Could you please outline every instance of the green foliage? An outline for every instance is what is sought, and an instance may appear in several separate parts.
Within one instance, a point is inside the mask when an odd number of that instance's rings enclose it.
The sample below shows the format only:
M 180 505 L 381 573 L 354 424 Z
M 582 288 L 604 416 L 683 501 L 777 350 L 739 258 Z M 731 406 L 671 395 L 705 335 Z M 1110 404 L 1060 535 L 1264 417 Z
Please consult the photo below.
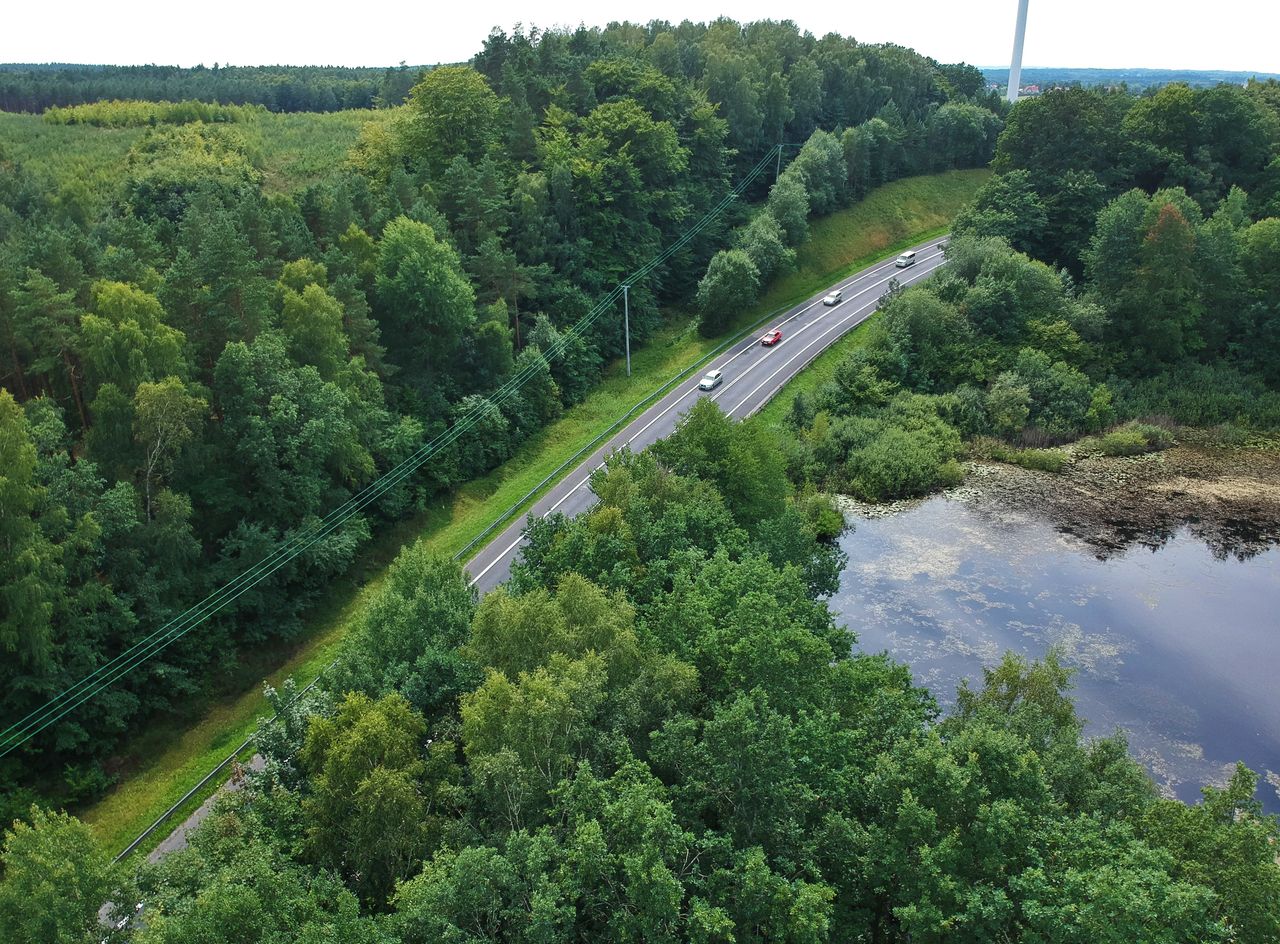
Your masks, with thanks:
M 870 501 L 884 501 L 917 496 L 958 483 L 964 476 L 956 460 L 960 450 L 960 441 L 957 432 L 931 412 L 928 406 L 899 398 L 877 416 L 851 418 L 831 425 L 828 436 L 812 442 L 815 454 L 823 460 L 831 449 L 844 454 L 832 480 L 859 498 Z
M 136 215 L 147 220 L 163 219 L 176 223 L 182 218 L 196 191 L 219 192 L 227 196 L 248 191 L 260 184 L 260 174 L 253 164 L 244 138 L 233 128 L 197 123 L 173 127 L 163 127 L 148 131 L 130 150 L 125 197 Z
M 754 523 L 770 518 L 774 510 L 790 496 L 791 489 L 783 468 L 778 446 L 766 429 L 755 425 L 739 429 L 709 398 L 699 401 L 679 419 L 675 433 L 654 445 L 651 449 L 659 462 L 678 473 L 712 483 L 726 502 L 732 515 L 743 527 L 751 529 Z
M 326 686 L 335 693 L 357 691 L 376 698 L 394 691 L 402 693 L 416 709 L 429 715 L 449 706 L 462 691 L 474 685 L 477 675 L 454 650 L 465 641 L 475 607 L 475 596 L 458 564 L 431 556 L 419 545 L 408 547 L 390 567 L 385 581 L 345 638 L 337 665 L 326 673 Z
M 4 926 L 6 939 L 16 944 L 79 944 L 100 938 L 99 909 L 114 898 L 113 921 L 120 912 L 129 913 L 128 892 L 120 871 L 96 844 L 88 828 L 65 813 L 49 812 L 33 806 L 26 821 L 18 820 L 6 829 L 0 861 L 3 865 L 0 881 L 0 922 Z
M 66 125 L 84 124 L 102 128 L 153 126 L 163 124 L 177 125 L 195 123 L 235 123 L 248 122 L 267 112 L 265 108 L 258 106 L 219 105 L 198 101 L 162 102 L 113 100 L 63 107 L 50 107 L 43 113 L 44 120 L 53 124 Z
M 408 551 L 340 654 L 329 692 L 287 708 L 269 765 L 224 806 L 188 852 L 145 878 L 148 919 L 134 936 L 150 941 L 1128 939 L 1274 938 L 1275 826 L 1240 798 L 1182 823 L 1155 798 L 1120 742 L 1087 745 L 1065 695 L 1060 666 L 1005 665 L 940 724 L 929 694 L 887 659 L 854 652 L 820 598 L 838 587 L 840 520 L 812 491 L 842 488 L 878 500 L 955 482 L 963 437 L 995 434 L 1033 445 L 1105 428 L 1118 416 L 1183 414 L 1264 425 L 1275 414 L 1274 126 L 1257 91 L 1171 92 L 1142 101 L 1073 91 L 1019 104 L 997 148 L 1002 171 L 961 229 L 992 239 L 955 238 L 949 271 L 892 298 L 865 344 L 796 410 L 786 442 L 704 405 L 669 441 L 644 456 L 617 455 L 591 481 L 599 502 L 587 515 L 538 521 L 508 590 L 479 606 L 454 565 Z M 7 119 L 0 165 L 4 714 L 21 717 L 465 417 L 470 429 L 419 481 L 401 486 L 98 702 L 99 711 L 63 720 L 2 772 L 99 789 L 98 765 L 123 733 L 199 691 L 238 649 L 289 635 L 299 607 L 344 570 L 377 522 L 490 468 L 567 404 L 580 400 L 619 348 L 616 319 L 566 334 L 593 300 L 724 198 L 777 140 L 807 142 L 769 192 L 700 233 L 630 294 L 638 341 L 660 325 L 660 306 L 694 295 L 712 334 L 787 268 L 811 213 L 837 208 L 916 171 L 982 164 L 1000 109 L 970 71 L 894 47 L 803 34 L 787 22 L 493 32 L 471 67 L 441 68 L 417 84 L 410 104 L 373 119 L 262 114 L 247 122 L 99 128 Z M 152 95 L 119 94 L 116 72 L 92 80 L 108 97 L 159 99 L 216 71 L 130 78 Z M 322 70 L 264 103 L 273 109 L 339 95 Z M 410 69 L 379 74 L 379 96 L 398 102 L 420 77 Z M 99 106 L 101 119 L 129 125 L 140 107 Z M 532 378 L 517 396 L 496 395 L 514 371 Z M 1012 252 L 1002 236 L 1072 275 Z M 1058 454 L 1016 453 L 1046 467 Z
M 956 235 L 971 235 L 979 238 L 998 237 L 1020 252 L 1035 254 L 1043 244 L 1048 215 L 1042 200 L 1033 188 L 1031 176 L 1028 171 L 1019 169 L 995 177 L 980 190 L 973 203 L 957 216 L 953 229 Z
M 820 41 L 785 23 L 743 27 L 724 21 L 708 29 L 495 32 L 470 68 L 361 70 L 292 68 L 13 69 L 0 74 L 0 106 L 50 114 L 0 115 L 0 380 L 20 410 L 4 417 L 14 448 L 5 530 L 14 539 L 3 575 L 3 712 L 20 718 L 286 542 L 457 422 L 468 427 L 451 448 L 266 580 L 78 712 L 60 718 L 28 753 L 0 764 L 5 790 L 23 808 L 30 783 L 71 803 L 104 788 L 107 758 L 160 711 L 176 724 L 222 691 L 209 680 L 253 671 L 253 650 L 288 651 L 302 611 L 346 569 L 375 529 L 486 472 L 587 392 L 622 346 L 616 320 L 603 318 L 587 332 L 567 332 L 606 290 L 716 206 L 728 209 L 630 292 L 632 343 L 640 344 L 662 325 L 662 305 L 687 304 L 717 250 L 738 244 L 762 279 L 787 272 L 810 209 L 800 170 L 825 200 L 850 192 L 840 127 L 877 122 L 868 166 L 900 172 L 927 167 L 921 148 L 903 135 L 960 93 L 930 60 L 904 49 L 888 53 L 835 37 Z M 377 697 L 399 684 L 433 720 L 477 676 L 446 641 L 422 660 L 400 661 L 421 639 L 407 621 L 367 663 L 351 659 L 349 683 Z M 782 513 L 751 524 L 754 551 L 801 568 L 809 586 L 834 585 L 834 556 L 804 550 L 818 515 L 781 501 Z M 777 140 L 803 141 L 820 131 L 765 212 L 749 215 L 727 200 L 734 176 L 757 163 Z M 898 195 L 879 196 L 869 218 L 893 213 L 892 225 L 860 237 L 870 248 L 943 222 L 961 188 L 949 182 L 900 188 L 918 204 L 897 214 Z M 703 521 L 744 538 L 722 505 L 694 502 Z M 717 317 L 738 318 L 750 281 L 734 284 Z M 408 615 L 417 605 L 395 595 L 386 606 Z M 515 375 L 526 381 L 516 394 L 503 387 Z M 764 199 L 763 180 L 743 196 Z
M 1165 295 L 1156 310 L 1176 320 L 1178 304 L 1195 311 L 1209 284 L 1204 280 L 1193 294 L 1185 285 L 1190 270 L 1210 271 L 1184 227 L 1179 236 L 1180 204 L 1193 216 L 1199 211 L 1178 191 L 1163 192 L 1151 200 L 1136 190 L 1115 201 L 1101 214 L 1088 269 L 1092 280 L 1082 293 L 1068 276 L 1014 251 L 1002 238 L 955 236 L 947 249 L 949 266 L 925 284 L 890 296 L 862 344 L 845 356 L 813 399 L 795 400 L 789 423 L 801 435 L 787 453 L 791 476 L 875 501 L 924 493 L 957 480 L 958 436 L 975 437 L 972 453 L 1042 471 L 1060 471 L 1069 459 L 1062 451 L 1038 448 L 1098 432 L 1127 417 L 1166 416 L 1176 421 L 1270 426 L 1275 423 L 1275 398 L 1262 381 L 1223 365 L 1194 367 L 1186 363 L 1150 379 L 1112 374 L 1100 383 L 1106 365 L 1151 364 L 1153 338 L 1183 337 L 1176 323 L 1162 327 L 1134 282 L 1146 278 Z M 1163 449 L 1169 439 L 1158 427 L 1126 427 L 1104 436 L 1099 446 L 1117 455 Z M 1234 198 L 1201 226 L 1229 248 L 1238 233 L 1260 228 L 1259 243 L 1267 246 L 1265 225 L 1232 229 L 1231 218 L 1240 221 L 1240 201 Z M 1147 238 L 1133 238 L 1151 225 L 1157 230 Z M 932 395 L 911 399 L 907 391 Z
M 768 518 L 798 535 L 787 560 L 775 560 L 776 536 L 754 538 L 730 520 L 716 484 L 734 469 L 672 471 L 651 455 L 613 457 L 591 482 L 599 502 L 586 516 L 539 521 L 511 584 L 484 597 L 467 624 L 471 598 L 455 568 L 409 550 L 364 630 L 370 667 L 416 664 L 447 646 L 482 673 L 456 701 L 437 705 L 431 727 L 395 689 L 413 677 L 390 671 L 377 701 L 365 693 L 284 704 L 265 770 L 220 804 L 184 851 L 141 873 L 146 915 L 134 933 L 141 941 L 253 941 L 680 940 L 790 941 L 1008 939 L 1270 940 L 1276 929 L 1280 825 L 1251 799 L 1257 779 L 1246 770 L 1196 808 L 1161 799 L 1120 738 L 1085 740 L 1069 695 L 1070 673 L 1054 652 L 1041 663 L 1010 655 L 958 693 L 956 709 L 944 719 L 904 665 L 858 651 L 806 577 L 803 561 L 824 556 L 805 515 L 783 502 Z M 947 398 L 900 393 L 878 410 L 899 432 L 930 429 Z M 676 433 L 678 458 L 714 433 L 730 451 L 744 427 L 705 414 Z
M 0 390 L 0 464 L 5 470 L 0 479 L 0 506 L 5 510 L 0 519 L 0 534 L 6 550 L 0 569 L 0 643 L 10 658 L 25 666 L 42 666 L 50 657 L 50 620 L 53 609 L 52 600 L 58 565 L 56 550 L 41 531 L 33 517 L 45 493 L 35 478 L 37 455 L 23 411 L 7 390 Z
M 1110 456 L 1129 456 L 1163 450 L 1172 444 L 1172 439 L 1167 430 L 1157 426 L 1135 422 L 1129 422 L 1097 438 L 1097 448 L 1102 454 Z
M 494 142 L 500 101 L 481 74 L 469 67 L 447 66 L 431 70 L 410 92 L 407 113 L 400 130 L 405 149 L 415 163 L 420 163 L 432 177 L 438 178 L 454 159 L 459 157 L 472 162 L 479 160 Z
M 456 350 L 474 319 L 475 293 L 463 274 L 456 251 L 439 239 L 429 226 L 401 216 L 387 225 L 379 250 L 376 281 L 376 296 L 385 340 L 392 356 L 424 395 L 457 365 Z
M 760 283 L 760 273 L 750 256 L 742 249 L 720 251 L 713 257 L 697 290 L 697 305 L 700 313 L 699 330 L 704 336 L 713 337 L 722 333 L 738 312 L 755 303 Z
M 309 776 L 311 789 L 302 809 L 308 825 L 305 840 L 306 855 L 312 861 L 343 874 L 363 900 L 374 905 L 383 902 L 432 840 L 427 792 L 428 764 L 420 755 L 427 725 L 399 694 L 390 694 L 376 701 L 355 692 L 344 699 L 333 717 L 312 717 L 300 759 L 303 771 Z
M 811 209 L 809 197 L 805 190 L 803 180 L 799 175 L 789 174 L 777 182 L 770 190 L 766 209 L 777 221 L 785 234 L 787 244 L 794 246 L 804 241 L 808 231 L 808 217 Z
M 196 835 L 188 848 L 169 856 L 157 867 L 144 870 L 141 881 L 146 908 L 131 932 L 133 939 L 149 944 L 175 944 L 192 941 L 226 944 L 249 941 L 259 944 L 342 941 L 357 944 L 386 944 L 388 939 L 379 932 L 372 918 L 360 915 L 359 899 L 331 872 L 314 872 L 294 860 L 284 839 L 272 829 L 274 815 L 296 815 L 297 803 L 292 798 L 270 810 L 270 804 L 247 803 L 234 795 L 219 802 L 208 821 L 208 827 Z
M 1237 86 L 1193 89 L 1173 82 L 1151 95 L 1139 97 L 1111 90 L 1064 89 L 1019 103 L 999 140 L 994 165 L 1000 173 L 966 224 L 989 234 L 1007 236 L 1017 246 L 1079 274 L 1096 216 L 1106 201 L 1134 186 L 1148 193 L 1174 188 L 1183 189 L 1206 214 L 1235 187 L 1248 192 L 1269 187 L 1269 170 L 1280 135 L 1280 119 L 1265 106 L 1263 97 Z M 1020 194 L 1023 205 L 1040 203 L 1048 215 L 1036 225 L 1035 242 L 1021 243 L 1016 218 L 1002 222 L 990 212 L 1003 206 L 1013 210 L 1019 203 L 1006 197 L 1011 191 Z
M 186 375 L 189 370 L 183 350 L 185 339 L 180 332 L 164 323 L 164 310 L 158 299 L 132 285 L 116 282 L 98 282 L 92 286 L 93 298 L 91 308 L 80 320 L 81 337 L 78 345 L 90 390 L 108 383 L 130 396 L 142 382 L 153 382 L 165 377 Z
M 229 105 L 253 104 L 278 112 L 319 112 L 399 104 L 419 73 L 402 64 L 398 69 L 322 66 L 235 66 L 214 64 L 211 68 L 202 64 L 188 68 L 165 65 L 42 65 L 7 69 L 0 85 L 0 110 L 38 112 L 63 108 L 76 114 L 75 106 L 90 103 L 154 105 L 163 102 L 189 108 L 206 103 Z
M 1059 449 L 1023 448 L 1012 447 L 1000 440 L 988 437 L 979 437 L 970 444 L 970 452 L 977 456 L 1015 465 L 1031 470 L 1057 473 L 1063 470 L 1069 463 L 1068 455 Z
M 738 232 L 736 240 L 738 248 L 745 252 L 758 271 L 761 283 L 766 283 L 775 274 L 793 269 L 795 262 L 795 252 L 786 245 L 782 227 L 770 211 L 756 213 L 748 225 Z

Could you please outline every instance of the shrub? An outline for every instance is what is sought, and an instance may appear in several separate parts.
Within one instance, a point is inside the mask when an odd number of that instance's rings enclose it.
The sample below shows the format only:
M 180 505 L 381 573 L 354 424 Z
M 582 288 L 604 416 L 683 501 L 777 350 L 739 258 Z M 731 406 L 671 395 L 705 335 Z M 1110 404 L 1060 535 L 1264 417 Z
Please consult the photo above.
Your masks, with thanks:
M 1010 451 L 1010 455 L 1003 460 L 1027 469 L 1057 473 L 1061 471 L 1068 463 L 1068 455 L 1061 450 L 1057 449 L 1019 449 Z
M 963 471 L 955 459 L 942 453 L 937 442 L 924 430 L 910 430 L 895 426 L 890 426 L 866 445 L 850 453 L 845 465 L 845 473 L 850 489 L 857 497 L 872 501 L 883 501 L 917 496 L 959 483 L 963 478 Z
M 1166 415 L 1185 425 L 1204 427 L 1227 423 L 1259 430 L 1280 429 L 1280 391 L 1268 387 L 1262 378 L 1228 365 L 1183 364 L 1153 377 L 1129 381 L 1116 381 L 1116 412 L 1122 417 Z
M 1132 456 L 1165 449 L 1172 443 L 1172 438 L 1168 431 L 1160 427 L 1136 422 L 1131 422 L 1107 433 L 1098 439 L 1098 449 L 1105 456 Z
M 970 454 L 977 457 L 1015 465 L 1032 470 L 1059 473 L 1069 462 L 1069 456 L 1060 449 L 1036 448 L 1015 448 L 993 437 L 977 437 L 970 445 Z

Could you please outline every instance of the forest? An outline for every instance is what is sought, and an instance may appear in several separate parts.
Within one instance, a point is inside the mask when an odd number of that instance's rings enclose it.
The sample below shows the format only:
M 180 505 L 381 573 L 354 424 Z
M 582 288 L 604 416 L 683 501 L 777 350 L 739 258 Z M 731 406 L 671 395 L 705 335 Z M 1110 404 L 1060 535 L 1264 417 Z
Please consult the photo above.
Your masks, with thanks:
M 74 106 L 112 100 L 262 106 L 274 112 L 322 112 L 402 105 L 410 88 L 421 78 L 424 68 L 400 65 L 391 69 L 302 66 L 198 66 L 191 68 L 156 65 L 115 66 L 54 63 L 40 64 L 0 64 L 0 111 L 39 113 L 55 107 Z
M 1173 84 L 1148 97 L 1071 88 L 1018 104 L 998 142 L 994 176 L 955 221 L 946 270 L 924 284 L 890 294 L 864 345 L 842 361 L 830 383 L 793 401 L 787 424 L 800 435 L 786 440 L 789 469 L 795 480 L 875 501 L 918 495 L 959 481 L 961 456 L 978 455 L 1049 471 L 1061 470 L 1068 458 L 1057 446 L 1068 443 L 1105 454 L 1129 455 L 1163 449 L 1177 425 L 1210 428 L 1222 442 L 1280 430 L 1280 97 L 1275 86 L 1191 88 Z
M 945 717 L 903 664 L 858 650 L 856 633 L 836 624 L 823 598 L 834 589 L 842 557 L 828 539 L 842 524 L 823 500 L 789 482 L 771 426 L 733 423 L 705 399 L 657 449 L 615 457 L 591 482 L 599 501 L 588 515 L 541 520 L 509 585 L 477 599 L 459 566 L 410 547 L 344 642 L 338 666 L 318 690 L 269 692 L 280 715 L 258 735 L 266 766 L 222 801 L 185 850 L 138 870 L 111 865 L 80 822 L 36 808 L 6 836 L 0 914 L 19 941 L 81 941 L 99 935 L 97 902 L 144 903 L 140 917 L 110 939 L 143 942 L 408 942 L 555 941 L 1272 942 L 1280 931 L 1277 825 L 1253 800 L 1256 776 L 1244 769 L 1194 807 L 1160 797 L 1119 736 L 1085 740 L 1068 694 L 1069 674 L 1052 656 L 1038 664 L 1008 656 L 976 686 L 961 688 L 956 709 Z
M 266 190 L 236 121 L 158 123 L 138 135 L 114 199 L 86 218 L 28 162 L 2 164 L 0 469 L 6 558 L 0 564 L 3 716 L 18 718 L 316 519 L 442 430 L 467 428 L 439 461 L 101 696 L 6 756 L 0 921 L 18 942 L 479 942 L 484 941 L 1271 942 L 1280 937 L 1280 825 L 1256 802 L 1257 775 L 1243 767 L 1195 806 L 1161 797 L 1120 736 L 1084 738 L 1063 663 L 1005 657 L 946 712 L 902 663 L 864 652 L 827 607 L 843 566 L 831 490 L 877 500 L 925 492 L 956 479 L 959 458 L 981 452 L 1051 471 L 1059 445 L 1086 437 L 1117 453 L 1161 448 L 1171 422 L 1215 427 L 1226 438 L 1279 427 L 1280 111 L 1269 87 L 1168 88 L 1151 97 L 1070 89 L 1002 109 L 975 69 L 779 24 L 721 22 L 491 35 L 471 66 L 430 70 L 387 121 L 369 123 L 343 167 L 294 193 Z M 257 734 L 266 766 L 221 800 L 187 848 L 152 865 L 119 864 L 63 806 L 104 788 L 112 746 L 213 679 L 242 650 L 291 632 L 322 584 L 351 565 L 373 529 L 482 472 L 590 388 L 621 343 L 616 322 L 572 329 L 596 298 L 706 215 L 780 143 L 801 145 L 631 291 L 632 332 L 643 341 L 668 317 L 694 318 L 707 336 L 791 261 L 810 222 L 900 175 L 992 163 L 996 173 L 952 227 L 947 267 L 917 288 L 892 288 L 863 343 L 816 395 L 796 398 L 785 427 L 731 421 L 707 400 L 686 413 L 675 434 L 642 454 L 621 453 L 593 475 L 593 510 L 534 522 L 509 584 L 478 599 L 458 564 L 408 545 L 342 641 L 335 666 L 305 695 L 291 682 L 267 694 L 277 713 Z M 513 397 L 494 394 L 513 376 L 530 378 Z
M 807 220 L 900 175 L 989 162 L 1000 123 L 974 69 L 939 64 L 908 50 L 805 35 L 789 24 L 722 22 L 490 36 L 474 64 L 427 72 L 402 107 L 371 113 L 344 159 L 292 189 L 269 177 L 262 149 L 248 142 L 287 127 L 246 107 L 106 101 L 9 118 L 42 123 L 47 139 L 24 126 L 23 158 L 0 157 L 0 444 L 5 555 L 0 567 L 0 716 L 17 723 L 313 527 L 384 473 L 443 436 L 451 446 L 344 525 L 138 665 L 81 708 L 51 719 L 0 758 L 0 816 L 6 823 L 38 798 L 74 805 L 99 796 L 114 778 L 113 751 L 151 718 L 172 716 L 259 646 L 296 637 L 308 604 L 355 560 L 372 533 L 502 462 L 516 446 L 592 388 L 605 361 L 621 353 L 621 325 L 609 318 L 572 331 L 600 297 L 710 213 L 710 222 L 630 292 L 631 333 L 638 344 L 692 299 L 721 246 L 746 246 L 757 272 L 781 271 Z M 60 162 L 79 140 L 87 151 L 103 139 L 129 148 L 92 191 Z M 770 192 L 764 176 L 737 201 L 725 200 L 753 166 L 774 168 L 778 141 L 793 143 L 769 213 L 754 213 Z M 823 176 L 849 152 L 858 177 L 834 189 Z M 337 133 L 326 117 L 302 128 Z

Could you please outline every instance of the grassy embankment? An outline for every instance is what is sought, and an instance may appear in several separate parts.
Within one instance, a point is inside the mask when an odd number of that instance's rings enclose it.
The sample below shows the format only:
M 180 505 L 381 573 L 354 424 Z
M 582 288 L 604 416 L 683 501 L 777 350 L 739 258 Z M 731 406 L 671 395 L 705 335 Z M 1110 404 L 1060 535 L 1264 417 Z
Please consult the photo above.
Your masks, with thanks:
M 302 641 L 269 647 L 246 656 L 234 679 L 183 717 L 155 723 L 122 760 L 122 779 L 107 796 L 81 813 L 110 851 L 120 850 L 249 735 L 267 708 L 260 691 L 263 678 L 276 686 L 289 675 L 305 685 L 332 659 L 345 628 L 382 580 L 386 567 L 405 543 L 416 539 L 443 556 L 458 553 L 493 520 L 643 398 L 719 345 L 698 336 L 687 314 L 673 313 L 670 323 L 633 356 L 633 376 L 628 378 L 621 363 L 610 364 L 601 383 L 585 401 L 525 443 L 514 457 L 487 476 L 471 482 L 424 513 L 384 530 L 362 554 L 359 563 L 311 612 Z M 987 171 L 968 171 L 902 180 L 878 189 L 860 204 L 813 223 L 809 240 L 799 248 L 796 270 L 771 284 L 758 304 L 735 320 L 734 333 L 748 328 L 772 312 L 806 298 L 848 272 L 855 271 L 929 235 L 939 234 L 985 179 Z M 202 799 L 198 795 L 187 805 L 192 808 Z
M 953 197 L 959 196 L 960 184 L 971 187 L 970 196 L 986 178 L 988 171 L 981 170 L 957 172 L 902 181 L 880 189 L 861 205 L 811 223 L 809 239 L 798 251 L 796 271 L 772 282 L 765 301 L 801 290 L 806 285 L 825 285 L 837 276 L 864 266 L 871 256 L 890 254 L 882 250 L 848 263 L 846 247 L 859 240 L 869 240 L 878 245 L 906 245 L 945 232 L 947 223 L 967 198 L 952 203 Z M 848 353 L 864 344 L 872 317 L 829 347 L 797 375 L 756 415 L 767 424 L 780 424 L 797 395 L 813 393 L 833 377 L 836 369 Z M 899 235 L 918 211 L 917 201 L 922 199 L 935 206 L 947 205 L 953 208 L 943 221 L 905 241 Z M 868 219 L 856 213 L 880 194 L 889 194 L 899 184 L 911 184 L 911 193 L 898 196 Z

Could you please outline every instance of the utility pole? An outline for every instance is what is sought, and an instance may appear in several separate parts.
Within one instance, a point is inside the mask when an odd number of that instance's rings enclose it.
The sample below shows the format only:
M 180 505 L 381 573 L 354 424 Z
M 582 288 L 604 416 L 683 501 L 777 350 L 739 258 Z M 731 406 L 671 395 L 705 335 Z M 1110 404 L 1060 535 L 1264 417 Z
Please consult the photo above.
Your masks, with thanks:
M 777 146 L 777 161 L 775 175 L 775 184 L 780 176 L 780 168 L 781 156 L 783 148 L 783 144 L 780 142 Z
M 627 372 L 627 376 L 631 377 L 631 363 L 629 333 L 629 284 L 623 284 L 624 298 L 624 330 Z
M 1015 31 L 1013 51 L 1007 91 L 1007 98 L 1010 103 L 1016 102 L 1019 94 L 1021 66 L 1028 8 L 1028 0 L 1018 0 L 1018 8 Z

